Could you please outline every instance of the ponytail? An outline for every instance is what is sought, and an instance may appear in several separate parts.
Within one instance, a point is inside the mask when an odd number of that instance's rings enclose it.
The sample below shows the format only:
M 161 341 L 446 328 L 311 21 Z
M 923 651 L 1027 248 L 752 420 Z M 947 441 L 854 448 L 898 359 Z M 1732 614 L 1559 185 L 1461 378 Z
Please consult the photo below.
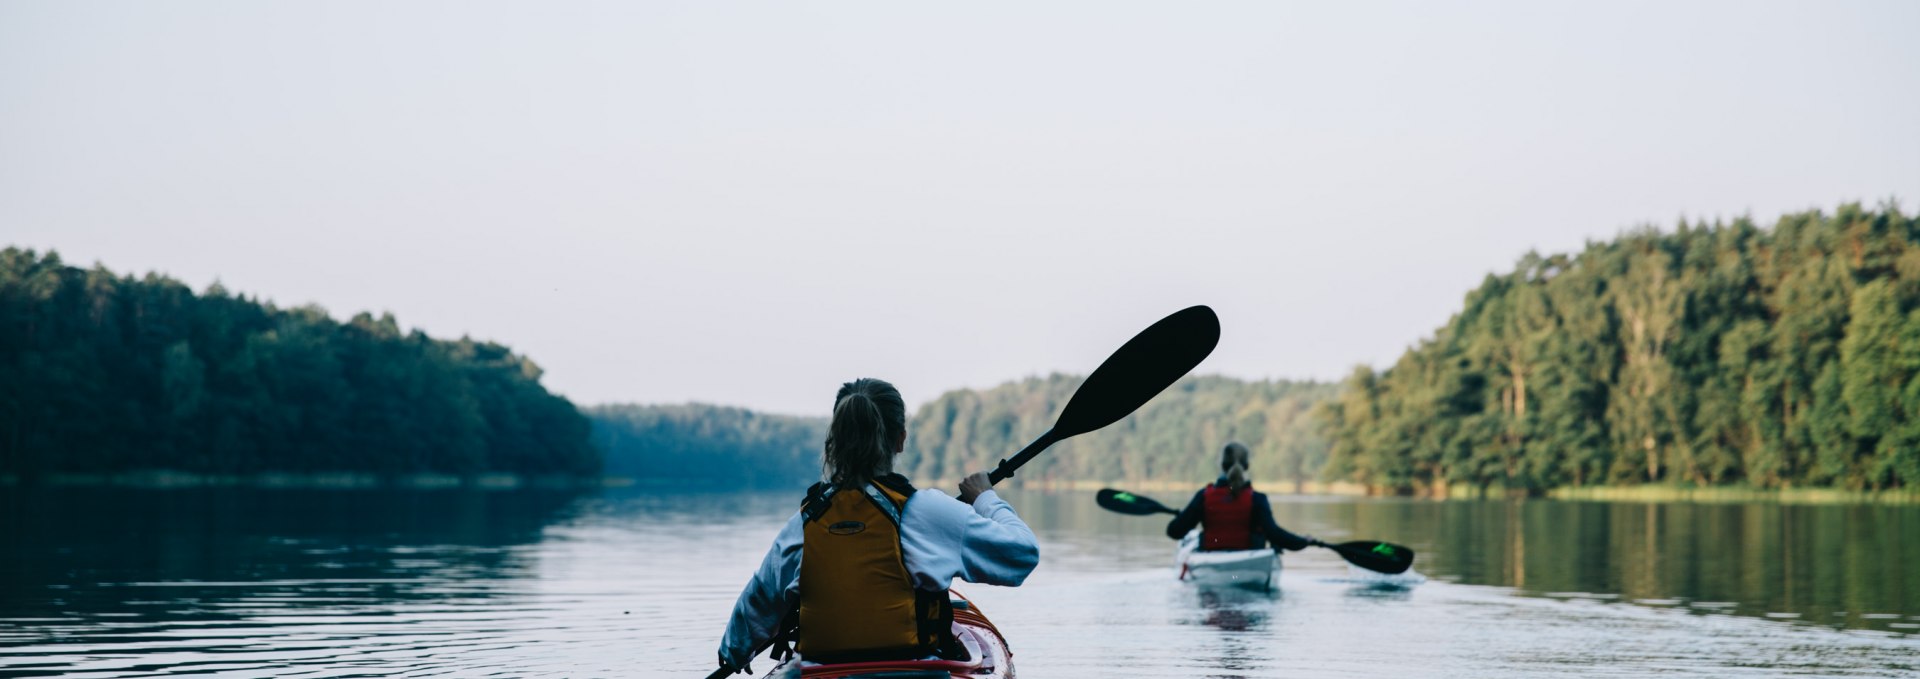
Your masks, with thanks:
M 1229 489 L 1235 493 L 1249 485 L 1248 470 L 1250 463 L 1250 451 L 1242 444 L 1238 442 L 1229 442 L 1222 451 L 1221 465 L 1226 477 Z
M 840 488 L 860 488 L 872 480 L 875 474 L 889 463 L 894 452 L 890 443 L 904 435 L 904 401 L 893 386 L 881 380 L 863 378 L 843 385 L 837 396 L 832 419 L 824 446 L 823 472 L 830 483 Z

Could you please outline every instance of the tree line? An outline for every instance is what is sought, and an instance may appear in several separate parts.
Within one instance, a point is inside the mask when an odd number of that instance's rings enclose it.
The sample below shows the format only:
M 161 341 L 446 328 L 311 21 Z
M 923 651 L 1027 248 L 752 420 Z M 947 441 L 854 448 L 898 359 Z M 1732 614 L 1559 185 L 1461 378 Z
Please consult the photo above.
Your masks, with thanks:
M 8 247 L 0 256 L 0 473 L 24 476 L 159 469 L 222 474 L 297 472 L 594 474 L 600 469 L 600 454 L 589 444 L 589 424 L 570 402 L 540 386 L 541 368 L 500 344 L 470 340 L 436 340 L 417 330 L 403 332 L 392 315 L 359 314 L 340 323 L 316 305 L 282 309 L 214 285 L 199 295 L 177 280 L 151 273 L 139 278 L 65 265 L 57 254 Z
M 1573 254 L 1525 254 L 1512 272 L 1487 276 L 1450 321 L 1382 371 L 1360 366 L 1345 380 L 1343 392 L 1317 412 L 1332 446 L 1326 474 L 1387 489 L 1414 491 L 1461 484 L 1535 490 L 1572 485 L 1659 483 L 1884 489 L 1920 485 L 1920 223 L 1891 204 L 1870 210 L 1857 204 L 1783 216 L 1770 228 L 1745 220 L 1680 223 L 1670 233 L 1644 227 Z
M 1103 429 L 1060 442 L 1019 470 L 1015 480 L 1054 483 L 1081 481 L 1209 481 L 1218 474 L 1218 450 L 1231 439 L 1247 444 L 1252 452 L 1252 478 L 1270 481 L 1304 481 L 1316 479 L 1328 460 L 1329 444 L 1310 417 L 1315 404 L 1336 396 L 1338 385 L 1312 382 L 1246 381 L 1214 376 L 1186 377 L 1131 415 Z M 914 479 L 955 479 L 972 472 L 987 471 L 1048 429 L 1084 378 L 1056 374 L 1007 383 L 990 389 L 949 391 L 918 409 L 909 422 L 910 444 L 896 466 Z
M 700 404 L 668 405 L 596 405 L 585 410 L 593 424 L 593 440 L 605 453 L 605 473 L 610 476 L 636 479 L 646 483 L 704 487 L 719 486 L 748 488 L 803 487 L 820 478 L 827 419 L 766 414 L 740 408 Z
M 1341 384 L 1188 377 L 1120 423 L 1061 443 L 1020 471 L 1021 481 L 1196 481 L 1211 477 L 1219 445 L 1237 439 L 1252 447 L 1256 480 L 1349 480 L 1390 491 L 1415 492 L 1461 484 L 1535 491 L 1564 486 L 1658 483 L 1887 489 L 1920 482 L 1920 221 L 1893 207 L 1787 214 L 1769 228 L 1741 219 L 1638 229 L 1572 254 L 1526 254 L 1511 272 L 1488 275 L 1451 320 L 1383 370 L 1361 366 Z M 282 471 L 582 474 L 605 473 L 666 482 L 786 487 L 817 479 L 826 421 L 716 406 L 599 406 L 584 414 L 540 385 L 540 368 L 499 344 L 403 332 L 390 314 L 336 321 L 315 306 L 284 309 L 213 286 L 198 296 L 176 280 L 67 266 L 55 255 L 8 247 L 0 258 L 0 474 L 162 469 L 215 473 Z M 1082 378 L 1058 374 L 943 394 L 912 413 L 908 450 L 896 466 L 915 479 L 950 479 L 989 468 L 1048 428 Z
M 1217 451 L 1227 440 L 1241 440 L 1254 450 L 1252 475 L 1258 480 L 1299 481 L 1313 480 L 1327 461 L 1328 445 L 1309 417 L 1314 405 L 1335 395 L 1336 384 L 1274 381 L 1251 382 L 1219 377 L 1186 378 L 1133 415 L 1102 430 L 1061 442 L 1019 471 L 1015 482 L 1156 481 L 1204 482 L 1217 474 Z M 585 410 L 594 423 L 594 441 L 606 451 L 606 473 L 658 484 L 749 487 L 802 487 L 821 478 L 822 451 L 828 423 L 827 418 L 770 415 L 733 407 L 688 404 L 595 406 Z M 907 449 L 895 462 L 895 469 L 921 483 L 956 479 L 969 473 L 987 470 L 1046 430 L 1084 378 L 1057 374 L 1006 383 L 986 390 L 949 390 L 909 415 Z

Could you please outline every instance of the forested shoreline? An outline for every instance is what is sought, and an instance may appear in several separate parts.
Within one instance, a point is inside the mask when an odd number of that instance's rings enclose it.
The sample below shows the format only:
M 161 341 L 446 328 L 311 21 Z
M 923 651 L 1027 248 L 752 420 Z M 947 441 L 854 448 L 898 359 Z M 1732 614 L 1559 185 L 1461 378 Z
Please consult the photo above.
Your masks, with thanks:
M 601 456 L 588 442 L 589 424 L 570 402 L 540 386 L 540 368 L 503 345 L 467 339 L 436 340 L 417 330 L 404 333 L 392 315 L 361 314 L 341 323 L 314 305 L 284 309 L 213 285 L 200 295 L 174 279 L 151 273 L 142 277 L 68 266 L 55 254 L 9 247 L 0 252 L 0 398 L 0 474 L 32 480 L 43 475 L 159 470 L 208 475 L 299 473 L 598 475 Z
M 1451 320 L 1383 370 L 1362 365 L 1340 384 L 1188 377 L 1129 417 L 1105 429 L 1062 442 L 1020 471 L 1016 483 L 1197 482 L 1210 478 L 1219 445 L 1237 439 L 1253 448 L 1253 477 L 1264 482 L 1353 482 L 1381 492 L 1441 494 L 1459 485 L 1524 493 L 1639 485 L 1876 490 L 1920 488 L 1920 221 L 1892 207 L 1787 214 L 1767 228 L 1746 219 L 1635 230 L 1571 254 L 1527 254 L 1510 272 L 1488 275 Z M 0 255 L 0 478 L 158 470 L 217 475 L 293 473 L 605 475 L 661 484 L 790 487 L 817 479 L 826 420 L 707 405 L 603 405 L 582 410 L 541 386 L 538 366 L 500 344 L 403 332 L 390 314 L 336 321 L 316 306 L 282 308 L 214 286 L 199 294 L 158 273 L 137 277 L 65 265 L 56 254 L 9 248 Z M 1059 374 L 943 393 L 911 413 L 909 447 L 897 467 L 930 483 L 988 469 L 1048 428 L 1082 378 Z
M 1316 404 L 1336 396 L 1338 385 L 1312 382 L 1248 381 L 1216 376 L 1186 377 L 1130 416 L 1106 428 L 1060 442 L 1018 471 L 1017 482 L 1066 483 L 1081 481 L 1149 481 L 1202 483 L 1217 476 L 1218 449 L 1231 439 L 1246 443 L 1252 451 L 1252 475 L 1255 480 L 1301 482 L 1317 479 L 1328 458 L 1329 446 L 1309 415 Z M 917 410 L 909 421 L 910 445 L 896 466 L 913 478 L 956 479 L 972 472 L 990 470 L 1001 459 L 1012 455 L 1049 428 L 1083 378 L 1056 374 L 1010 382 L 985 390 L 950 390 Z
M 820 478 L 822 448 L 828 427 L 826 418 L 765 414 L 741 408 L 693 403 L 673 405 L 609 404 L 584 409 L 593 424 L 593 442 L 605 452 L 605 474 L 655 485 L 718 486 L 747 488 L 804 487 Z
M 1748 220 L 1680 223 L 1669 233 L 1647 227 L 1572 254 L 1525 255 L 1512 272 L 1488 276 L 1450 321 L 1383 371 L 1359 366 L 1318 416 L 1332 447 L 1326 475 L 1392 491 L 1423 493 L 1461 484 L 1534 492 L 1559 487 L 1644 484 L 1743 485 L 1763 488 L 1826 487 L 1868 491 L 1920 487 L 1920 223 L 1891 204 L 1874 210 L 1848 204 L 1831 214 L 1818 211 L 1787 215 L 1765 229 Z
M 1210 376 L 1186 378 L 1136 413 L 1107 428 L 1062 442 L 1021 470 L 1014 483 L 1062 483 L 1096 481 L 1204 482 L 1216 474 L 1217 449 L 1229 439 L 1247 443 L 1254 452 L 1254 478 L 1271 481 L 1310 481 L 1326 463 L 1328 446 L 1308 416 L 1315 404 L 1335 396 L 1336 384 L 1241 380 Z M 749 487 L 802 487 L 819 479 L 827 418 L 763 414 L 731 407 L 689 403 L 684 405 L 607 405 L 584 409 L 594 424 L 594 441 L 606 451 L 606 474 L 654 484 Z M 1045 431 L 1083 378 L 1057 374 L 1009 382 L 984 390 L 964 389 L 947 391 L 909 414 L 907 451 L 896 461 L 896 469 L 922 484 L 955 480 L 969 473 L 988 470 Z

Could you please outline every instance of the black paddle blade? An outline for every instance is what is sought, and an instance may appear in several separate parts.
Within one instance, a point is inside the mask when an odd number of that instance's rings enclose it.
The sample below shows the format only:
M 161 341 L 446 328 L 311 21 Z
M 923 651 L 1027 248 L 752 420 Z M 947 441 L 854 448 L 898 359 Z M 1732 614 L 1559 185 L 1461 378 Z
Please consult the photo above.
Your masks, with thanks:
M 1013 476 L 1015 471 L 1053 443 L 1106 426 L 1128 415 L 1197 366 L 1217 345 L 1220 332 L 1218 318 L 1210 308 L 1202 305 L 1187 308 L 1161 319 L 1136 335 L 1110 356 L 1078 387 L 1052 428 L 1011 458 L 1003 459 L 989 475 L 990 481 L 996 484 Z
M 1338 544 L 1325 545 L 1339 554 L 1350 563 L 1365 569 L 1387 574 L 1401 574 L 1411 567 L 1415 554 L 1414 550 L 1403 546 L 1377 541 L 1351 541 Z
M 1119 513 L 1133 515 L 1149 515 L 1161 513 L 1179 513 L 1156 501 L 1124 491 L 1112 489 L 1101 489 L 1096 496 L 1096 502 L 1100 507 Z
M 1217 345 L 1221 331 L 1217 315 L 1207 306 L 1197 305 L 1169 315 L 1142 331 L 1117 350 L 1090 375 L 1070 399 L 1052 430 L 1057 440 L 1102 428 L 1130 414 L 1201 363 Z

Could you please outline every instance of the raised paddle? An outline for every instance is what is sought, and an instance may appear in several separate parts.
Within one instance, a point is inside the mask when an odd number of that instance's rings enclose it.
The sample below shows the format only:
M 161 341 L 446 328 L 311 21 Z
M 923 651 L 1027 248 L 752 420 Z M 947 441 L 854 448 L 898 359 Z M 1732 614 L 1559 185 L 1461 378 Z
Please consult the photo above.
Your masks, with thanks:
M 1416 552 L 1407 547 L 1378 541 L 1352 541 L 1335 544 L 1312 539 L 1310 544 L 1333 550 L 1348 562 L 1365 569 L 1388 574 L 1402 574 L 1411 567 Z M 1096 504 L 1108 510 L 1129 515 L 1176 514 L 1180 512 L 1151 499 L 1128 492 L 1114 489 L 1102 489 L 1096 493 Z
M 1190 371 L 1209 355 L 1218 343 L 1220 328 L 1218 318 L 1208 306 L 1198 305 L 1174 313 L 1149 326 L 1119 348 L 1088 376 L 1070 399 L 1053 426 L 1012 457 L 1001 461 L 989 475 L 991 482 L 997 483 L 1013 476 L 1015 471 L 1053 443 L 1107 426 L 1130 414 Z
M 1003 459 L 988 477 L 995 484 L 1013 476 L 1015 471 L 1053 443 L 1107 426 L 1130 414 L 1193 369 L 1208 356 L 1218 343 L 1221 328 L 1216 314 L 1207 306 L 1197 304 L 1161 319 L 1126 342 L 1089 375 L 1070 398 L 1053 427 L 1010 458 Z M 707 679 L 721 679 L 740 670 L 725 663 Z

